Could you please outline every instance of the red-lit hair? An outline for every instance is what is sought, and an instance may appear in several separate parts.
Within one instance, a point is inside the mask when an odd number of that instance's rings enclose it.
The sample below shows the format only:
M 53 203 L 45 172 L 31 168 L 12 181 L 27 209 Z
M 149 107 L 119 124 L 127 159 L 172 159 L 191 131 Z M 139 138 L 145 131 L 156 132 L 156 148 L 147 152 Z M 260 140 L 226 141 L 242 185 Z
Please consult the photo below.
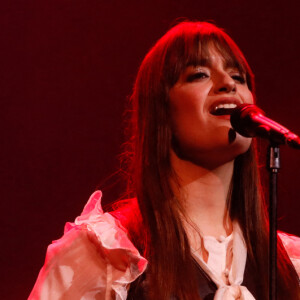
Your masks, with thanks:
M 130 126 L 131 136 L 127 145 L 125 160 L 126 171 L 129 175 L 128 180 L 128 196 L 136 198 L 138 206 L 132 211 L 122 207 L 114 213 L 128 229 L 129 233 L 135 244 L 150 262 L 147 272 L 147 279 L 150 283 L 151 291 L 148 299 L 168 299 L 175 294 L 179 300 L 187 300 L 199 299 L 188 240 L 180 218 L 181 204 L 174 196 L 170 183 L 170 179 L 175 177 L 170 161 L 170 150 L 172 146 L 172 134 L 169 115 L 169 90 L 177 81 L 180 75 L 187 66 L 201 64 L 201 60 L 208 55 L 209 48 L 213 46 L 231 65 L 235 65 L 241 72 L 245 74 L 248 87 L 254 94 L 254 79 L 251 70 L 239 48 L 224 31 L 212 24 L 204 22 L 183 22 L 170 29 L 154 46 L 145 57 L 138 72 L 131 100 L 131 121 Z M 257 168 L 255 147 L 253 143 L 248 151 L 236 158 L 229 199 L 228 207 L 231 219 L 239 222 L 245 238 L 250 259 L 257 271 L 255 275 L 259 280 L 262 286 L 260 299 L 267 299 L 268 285 L 268 227 L 263 198 L 261 194 L 259 176 Z M 287 255 L 280 243 L 279 252 L 279 283 L 280 291 L 290 299 L 296 299 L 297 287 L 296 273 L 290 265 Z M 133 224 L 131 214 L 142 217 L 133 219 L 140 220 Z

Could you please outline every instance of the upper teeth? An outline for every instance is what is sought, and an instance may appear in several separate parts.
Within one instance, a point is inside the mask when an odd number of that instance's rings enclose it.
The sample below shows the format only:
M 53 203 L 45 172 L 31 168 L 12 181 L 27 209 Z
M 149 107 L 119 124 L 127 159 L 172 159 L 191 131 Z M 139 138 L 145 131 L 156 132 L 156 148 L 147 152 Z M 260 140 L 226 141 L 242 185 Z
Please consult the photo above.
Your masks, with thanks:
M 232 103 L 230 104 L 231 103 L 228 103 L 224 104 L 220 104 L 215 107 L 215 111 L 216 110 L 223 108 L 230 109 L 228 108 L 233 108 L 237 107 L 237 105 Z

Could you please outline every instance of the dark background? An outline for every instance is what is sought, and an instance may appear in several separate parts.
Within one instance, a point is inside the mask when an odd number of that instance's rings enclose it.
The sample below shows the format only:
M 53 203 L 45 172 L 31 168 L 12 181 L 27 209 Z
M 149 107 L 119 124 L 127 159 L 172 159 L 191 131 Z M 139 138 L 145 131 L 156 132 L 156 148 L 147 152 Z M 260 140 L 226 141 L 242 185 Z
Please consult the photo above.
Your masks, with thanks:
M 38 1 L 7 1 L 1 4 L 0 15 L 1 41 L 1 137 L 1 230 L 1 299 L 26 299 L 43 264 L 47 245 L 62 235 L 65 221 L 72 221 L 81 211 L 90 194 L 98 187 L 108 187 L 104 180 L 119 168 L 118 157 L 123 140 L 121 119 L 127 96 L 131 93 L 132 85 L 139 65 L 144 55 L 153 44 L 170 26 L 179 17 L 203 20 L 213 20 L 230 34 L 245 54 L 256 76 L 258 103 L 270 116 L 300 134 L 299 117 L 299 74 L 300 70 L 299 51 L 299 29 L 300 21 L 297 1 L 231 1 L 156 1 L 42 0 Z M 298 197 L 300 152 L 282 147 L 282 167 L 280 178 L 279 228 L 300 236 L 299 195 Z M 119 194 L 116 187 L 104 194 L 104 201 L 108 202 Z

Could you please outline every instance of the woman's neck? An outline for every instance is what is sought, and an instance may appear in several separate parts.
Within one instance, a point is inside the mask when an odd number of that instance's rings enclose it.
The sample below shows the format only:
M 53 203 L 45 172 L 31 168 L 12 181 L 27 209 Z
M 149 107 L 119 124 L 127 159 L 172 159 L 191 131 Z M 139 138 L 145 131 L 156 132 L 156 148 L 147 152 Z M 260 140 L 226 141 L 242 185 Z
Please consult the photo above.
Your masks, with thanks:
M 218 237 L 221 235 L 228 236 L 232 231 L 232 225 L 228 214 L 227 205 L 227 199 L 233 172 L 233 161 L 224 164 L 212 170 L 207 169 L 185 160 L 180 159 L 173 151 L 171 157 L 172 166 L 178 178 L 179 188 L 174 187 L 175 194 L 182 202 L 185 215 L 193 224 L 199 230 L 202 235 L 208 235 Z

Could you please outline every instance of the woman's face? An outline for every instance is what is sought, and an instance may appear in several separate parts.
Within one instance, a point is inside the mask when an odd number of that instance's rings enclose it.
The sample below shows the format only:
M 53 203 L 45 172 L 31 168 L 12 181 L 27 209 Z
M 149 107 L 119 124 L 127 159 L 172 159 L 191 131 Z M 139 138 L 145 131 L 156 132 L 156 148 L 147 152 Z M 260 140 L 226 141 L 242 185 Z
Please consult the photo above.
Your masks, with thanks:
M 232 160 L 238 155 L 244 153 L 250 147 L 251 139 L 243 137 L 236 133 L 231 129 L 230 118 L 230 110 L 240 104 L 245 103 L 253 103 L 253 96 L 247 85 L 245 78 L 245 74 L 241 74 L 236 67 L 228 65 L 222 56 L 212 46 L 208 57 L 204 61 L 203 65 L 193 66 L 189 66 L 184 70 L 176 84 L 171 88 L 169 93 L 173 135 L 176 141 L 177 155 L 184 159 L 189 160 L 200 165 L 212 168 Z

